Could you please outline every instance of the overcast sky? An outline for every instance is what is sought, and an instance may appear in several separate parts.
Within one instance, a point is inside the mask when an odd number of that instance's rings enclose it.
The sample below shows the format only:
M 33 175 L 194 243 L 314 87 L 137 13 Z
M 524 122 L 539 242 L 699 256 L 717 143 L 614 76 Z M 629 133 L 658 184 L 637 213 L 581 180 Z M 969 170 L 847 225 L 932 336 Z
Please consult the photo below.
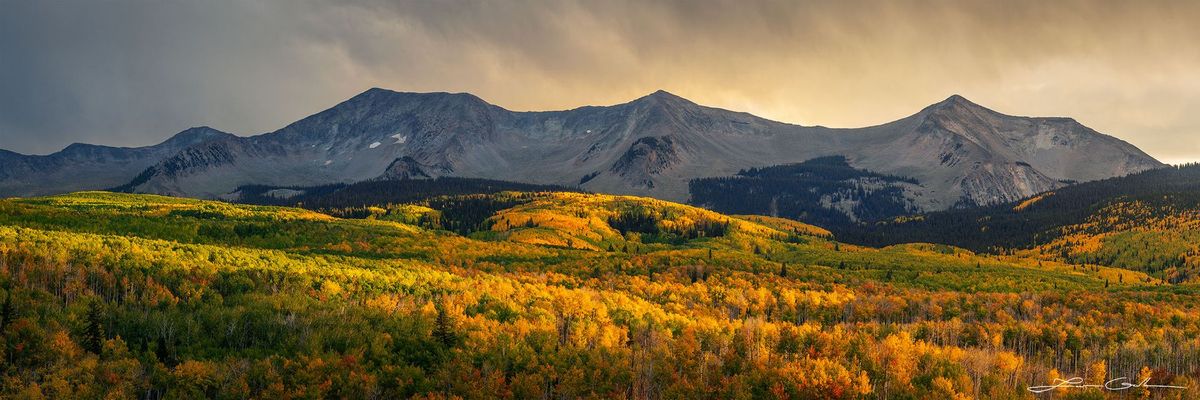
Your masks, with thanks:
M 187 127 L 205 125 L 244 136 L 268 132 L 375 86 L 403 91 L 471 92 L 492 103 L 514 110 L 539 110 L 621 103 L 662 88 L 702 104 L 742 111 L 785 122 L 842 127 L 873 125 L 900 118 L 956 93 L 1001 112 L 1020 115 L 1073 117 L 1094 129 L 1125 139 L 1167 163 L 1200 159 L 1200 2 L 1114 1 L 770 1 L 500 1 L 344 2 L 297 0 L 260 1 L 0 1 L 0 148 L 38 154 L 53 152 L 72 142 L 133 146 L 155 143 Z

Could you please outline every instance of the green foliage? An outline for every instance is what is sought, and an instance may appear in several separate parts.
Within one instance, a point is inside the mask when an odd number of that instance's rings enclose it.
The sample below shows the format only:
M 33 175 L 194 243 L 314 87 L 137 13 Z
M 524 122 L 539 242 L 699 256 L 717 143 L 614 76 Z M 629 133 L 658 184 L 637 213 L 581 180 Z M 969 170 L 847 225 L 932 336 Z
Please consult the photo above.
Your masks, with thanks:
M 729 222 L 708 219 L 704 219 L 687 226 L 663 226 L 662 221 L 670 218 L 665 210 L 653 210 L 640 206 L 635 206 L 623 210 L 607 219 L 607 223 L 622 234 L 637 233 L 643 242 L 652 243 L 682 243 L 686 241 L 700 238 L 725 236 L 729 229 Z
M 83 348 L 91 353 L 99 355 L 103 350 L 102 346 L 105 339 L 104 332 L 104 319 L 102 307 L 99 300 L 93 300 L 88 303 L 87 310 L 85 317 L 85 330 L 82 339 L 82 343 Z

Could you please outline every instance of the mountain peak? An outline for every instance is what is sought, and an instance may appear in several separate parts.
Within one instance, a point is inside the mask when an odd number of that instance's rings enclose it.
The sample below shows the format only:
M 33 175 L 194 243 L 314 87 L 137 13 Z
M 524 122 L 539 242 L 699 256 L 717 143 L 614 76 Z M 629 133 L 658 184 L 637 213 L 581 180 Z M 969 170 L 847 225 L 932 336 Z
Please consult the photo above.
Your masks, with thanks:
M 992 110 L 973 102 L 958 94 L 953 94 L 944 100 L 929 106 L 922 110 L 922 114 L 948 114 L 963 115 L 963 113 L 997 113 Z
M 628 104 L 671 105 L 691 105 L 695 103 L 682 97 L 660 89 L 656 91 L 632 101 Z
M 958 94 L 953 94 L 941 102 L 935 104 L 935 106 L 940 106 L 944 107 L 951 106 L 955 106 L 982 107 L 975 103 Z
M 160 144 L 175 144 L 185 146 L 198 143 L 220 137 L 233 137 L 234 135 L 206 126 L 199 126 L 184 130 L 174 135 Z
M 402 95 L 404 93 L 377 87 L 372 87 L 345 100 L 342 104 L 366 101 L 369 99 L 398 95 Z
M 95 145 L 86 143 L 78 142 L 73 142 L 65 147 L 59 152 L 64 153 L 71 153 L 83 151 L 86 149 L 103 148 L 108 146 Z
M 643 97 L 645 99 L 658 99 L 681 100 L 687 100 L 679 96 L 666 91 L 666 90 L 659 89 Z
M 402 92 L 377 87 L 373 87 L 333 107 L 335 109 L 345 106 L 357 106 L 363 104 L 394 104 L 404 102 L 417 102 L 449 104 L 480 105 L 490 106 L 491 104 L 473 94 L 464 92 L 455 93 L 447 92 Z

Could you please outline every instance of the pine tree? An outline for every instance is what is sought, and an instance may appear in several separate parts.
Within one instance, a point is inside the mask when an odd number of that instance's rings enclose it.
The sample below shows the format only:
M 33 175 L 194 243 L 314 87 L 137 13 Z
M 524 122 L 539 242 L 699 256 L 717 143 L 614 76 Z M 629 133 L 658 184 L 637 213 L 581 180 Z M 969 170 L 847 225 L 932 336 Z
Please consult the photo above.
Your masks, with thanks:
M 84 349 L 98 355 L 102 353 L 102 347 L 104 339 L 103 324 L 103 311 L 101 308 L 100 301 L 97 299 L 90 302 L 85 317 L 85 330 L 83 340 L 83 345 Z
M 6 297 L 2 307 L 0 307 L 0 333 L 2 333 L 7 324 L 11 322 L 14 313 L 12 303 L 12 291 L 10 287 L 6 293 Z
M 785 278 L 788 276 L 787 263 L 782 263 L 781 266 L 780 273 L 779 271 L 779 276 Z
M 445 310 L 445 306 L 440 304 L 436 307 L 437 311 L 437 316 L 435 320 L 435 326 L 432 335 L 435 339 L 445 347 L 450 348 L 455 345 L 457 339 L 455 334 L 453 331 L 452 323 Z
M 166 342 L 166 338 L 160 338 L 156 341 L 155 354 L 159 361 L 163 363 L 169 367 L 173 367 L 175 364 L 173 359 L 170 355 Z

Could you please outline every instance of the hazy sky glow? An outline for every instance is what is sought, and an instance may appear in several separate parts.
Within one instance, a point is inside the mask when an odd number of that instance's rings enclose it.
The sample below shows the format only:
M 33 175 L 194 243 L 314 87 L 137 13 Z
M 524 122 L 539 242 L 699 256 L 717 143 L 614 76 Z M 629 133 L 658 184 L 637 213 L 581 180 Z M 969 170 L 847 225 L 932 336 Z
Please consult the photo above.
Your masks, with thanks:
M 204 125 L 243 135 L 268 132 L 375 86 L 404 91 L 471 92 L 495 104 L 516 110 L 566 109 L 583 105 L 621 103 L 662 88 L 702 104 L 752 113 L 785 122 L 842 127 L 872 125 L 903 117 L 954 93 L 1010 115 L 1070 116 L 1097 130 L 1125 139 L 1165 162 L 1200 160 L 1200 11 L 1198 1 L 817 1 L 514 1 L 346 2 L 291 0 L 265 1 L 0 1 L 0 144 L 0 148 L 43 155 L 75 141 L 115 145 L 149 145 L 188 127 Z

